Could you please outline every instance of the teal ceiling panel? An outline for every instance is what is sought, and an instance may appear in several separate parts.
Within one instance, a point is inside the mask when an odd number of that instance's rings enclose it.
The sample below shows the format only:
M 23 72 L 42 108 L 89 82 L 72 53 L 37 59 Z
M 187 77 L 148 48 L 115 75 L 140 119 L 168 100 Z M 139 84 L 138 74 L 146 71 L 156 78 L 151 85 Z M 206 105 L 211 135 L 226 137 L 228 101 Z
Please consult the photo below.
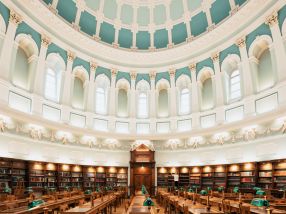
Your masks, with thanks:
M 77 66 L 83 66 L 86 70 L 88 73 L 89 75 L 90 71 L 90 63 L 78 57 L 76 57 L 73 62 L 73 68 L 75 68 Z
M 60 54 L 60 55 L 63 59 L 65 62 L 66 64 L 67 62 L 67 51 L 66 51 L 55 44 L 53 43 L 51 43 L 48 47 L 47 53 L 47 57 L 50 53 L 56 53 Z
M 27 34 L 31 35 L 36 44 L 37 44 L 38 50 L 39 52 L 41 45 L 41 35 L 27 24 L 25 22 L 21 22 L 18 26 L 16 32 L 16 37 L 19 34 L 24 33 L 22 34 Z
M 154 22 L 156 25 L 160 25 L 165 23 L 166 21 L 166 7 L 163 5 L 156 5 L 154 9 Z
M 99 37 L 100 35 L 100 37 L 103 42 L 108 42 L 106 43 L 112 44 L 114 41 L 115 34 L 115 30 L 114 26 L 106 22 L 103 22 L 101 25 Z
M 188 6 L 189 11 L 192 12 L 198 9 L 201 5 L 203 0 L 187 0 Z
M 144 80 L 148 82 L 150 86 L 150 75 L 146 73 L 138 73 L 136 76 L 136 86 L 137 84 L 137 83 L 141 81 L 142 80 Z
M 101 0 L 85 0 L 86 6 L 91 9 L 91 10 L 96 11 L 99 9 L 100 3 Z
M 117 6 L 118 8 L 116 1 L 117 0 L 104 0 L 103 3 L 104 1 L 104 5 L 103 12 L 105 16 L 106 17 L 113 20 L 116 18 L 117 10 Z
M 171 0 L 171 3 L 169 9 L 170 7 L 170 17 L 172 20 L 176 20 L 182 17 L 184 13 L 183 4 L 182 0 Z
M 109 79 L 111 82 L 111 73 L 110 69 L 105 68 L 100 66 L 99 65 L 96 69 L 95 77 L 96 77 L 101 74 L 102 74 L 106 75 Z
M 280 29 L 281 30 L 282 30 L 282 26 L 286 17 L 286 5 L 284 5 L 278 12 L 278 18 Z
M 265 35 L 270 35 L 268 36 L 272 37 L 271 31 L 268 25 L 264 23 L 261 25 L 253 31 L 248 35 L 246 37 L 246 44 L 247 50 L 248 50 L 252 43 L 258 36 Z
M 175 77 L 175 82 L 181 75 L 185 74 L 184 75 L 190 76 L 189 77 L 191 81 L 191 72 L 188 66 L 181 68 L 176 70 Z
M 158 49 L 162 48 L 166 48 L 168 44 L 168 31 L 165 29 L 159 29 L 161 30 L 156 30 L 154 34 L 154 46 Z
M 43 0 L 43 3 L 44 1 L 47 5 L 52 4 L 52 1 L 54 0 Z
M 200 70 L 204 68 L 205 67 L 209 67 L 213 69 L 214 71 L 214 67 L 213 62 L 211 58 L 208 58 L 204 60 L 198 63 L 197 62 L 196 69 L 196 78 Z
M 121 28 L 119 32 L 119 36 L 118 41 L 120 47 L 129 48 L 131 48 L 132 44 L 133 34 L 131 30 L 127 29 Z
M 70 23 L 73 23 L 75 19 L 77 11 L 76 3 L 72 0 L 58 0 L 57 9 L 58 10 L 58 14 L 64 18 L 64 19 Z
M 240 6 L 246 2 L 248 0 L 235 0 L 235 4 Z
M 213 23 L 217 24 L 230 15 L 231 8 L 230 5 L 229 0 L 221 0 L 217 1 L 214 1 L 214 2 L 211 7 L 210 10 L 212 21 Z
M 140 31 L 137 33 L 136 40 L 136 45 L 138 49 L 145 50 L 149 49 L 150 45 L 150 33 L 147 31 Z
M 194 36 L 198 36 L 206 31 L 208 26 L 207 18 L 205 13 L 203 12 L 201 12 L 191 18 L 191 22 L 190 22 L 192 34 Z
M 185 23 L 179 23 L 181 24 L 174 25 L 172 29 L 172 42 L 176 45 L 186 41 L 188 34 L 187 36 L 187 31 Z
M 10 12 L 8 8 L 0 1 L 0 13 L 4 20 L 6 24 L 6 30 L 9 22 Z
M 116 77 L 116 82 L 120 80 L 121 79 L 126 79 L 129 83 L 130 86 L 131 84 L 131 80 L 130 73 L 126 72 L 118 71 Z
M 224 62 L 223 61 L 228 55 L 233 54 L 240 56 L 240 52 L 238 46 L 235 44 L 234 44 L 229 47 L 220 52 L 220 63 Z
M 150 12 L 148 7 L 139 7 L 137 11 L 137 22 L 139 26 L 148 26 L 148 25 L 150 22 Z
M 87 34 L 91 36 L 95 35 L 96 31 L 96 20 L 95 16 L 92 15 L 86 11 L 83 11 L 81 14 L 79 25 L 81 30 Z
M 162 79 L 166 79 L 169 83 L 170 85 L 170 77 L 169 72 L 160 72 L 156 74 L 155 80 L 155 84 L 157 84 L 158 81 Z
M 132 6 L 125 4 L 124 4 L 121 9 L 121 14 L 120 18 L 122 23 L 126 24 L 130 24 L 129 25 L 133 23 L 133 18 L 134 14 Z

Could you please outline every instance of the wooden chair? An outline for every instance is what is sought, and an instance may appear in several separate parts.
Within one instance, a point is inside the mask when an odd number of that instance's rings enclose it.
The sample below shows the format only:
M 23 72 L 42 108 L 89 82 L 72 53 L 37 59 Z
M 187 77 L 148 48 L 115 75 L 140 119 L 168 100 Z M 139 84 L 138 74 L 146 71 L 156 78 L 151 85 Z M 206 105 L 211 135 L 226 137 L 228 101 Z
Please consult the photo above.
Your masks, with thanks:
M 183 214 L 189 214 L 188 206 L 184 206 L 183 210 Z
M 240 214 L 251 214 L 250 210 L 250 206 L 240 206 L 240 207 L 239 211 L 240 209 Z
M 79 206 L 85 204 L 85 200 L 84 199 L 80 199 L 78 204 Z
M 222 205 L 222 211 L 226 214 L 230 214 L 231 213 L 231 209 L 230 202 L 226 200 L 223 200 Z
M 60 205 L 60 210 L 59 208 L 60 212 L 58 213 L 62 213 L 68 210 L 69 209 L 67 204 L 62 204 L 64 205 Z

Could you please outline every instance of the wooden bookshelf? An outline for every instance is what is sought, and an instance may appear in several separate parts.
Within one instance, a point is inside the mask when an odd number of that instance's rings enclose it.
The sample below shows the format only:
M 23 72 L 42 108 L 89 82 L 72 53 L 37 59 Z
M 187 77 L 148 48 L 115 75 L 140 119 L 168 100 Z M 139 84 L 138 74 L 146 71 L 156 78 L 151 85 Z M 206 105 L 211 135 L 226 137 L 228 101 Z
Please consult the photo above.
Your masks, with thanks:
M 120 187 L 127 187 L 128 185 L 128 173 L 127 168 L 119 168 L 117 171 L 117 185 L 115 186 Z
M 263 163 L 258 163 L 258 175 L 257 186 L 260 186 L 258 187 L 269 189 L 273 187 L 273 164 L 270 162 L 261 162 Z
M 228 171 L 227 174 L 227 187 L 231 188 L 238 187 L 239 187 L 241 183 L 240 180 L 240 165 L 238 164 L 234 164 L 227 166 Z
M 157 186 L 160 187 L 167 187 L 168 185 L 168 169 L 164 168 L 166 167 L 160 167 L 162 168 L 158 168 L 157 179 Z
M 105 168 L 103 167 L 97 167 L 96 172 L 96 186 L 102 187 L 106 186 L 106 177 Z
M 227 167 L 222 165 L 218 166 L 215 166 L 214 169 L 214 176 L 213 174 L 214 180 L 214 189 L 218 189 L 217 188 L 222 186 L 226 188 L 227 186 Z
M 275 189 L 281 189 L 286 187 L 286 161 L 284 160 L 282 161 L 281 161 L 274 163 L 273 178 L 274 183 L 273 184 Z
M 188 187 L 189 185 L 189 168 L 187 167 L 182 167 L 181 169 L 180 167 L 179 176 L 179 186 L 182 187 Z
M 191 167 L 190 172 L 190 186 L 195 186 L 193 185 L 200 187 L 201 185 L 201 168 L 199 167 Z
M 214 181 L 214 177 L 213 168 L 212 166 L 206 166 L 202 168 L 201 179 L 201 188 L 205 189 L 206 188 L 211 187 L 209 188 L 213 188 Z
M 34 191 L 42 191 L 43 189 L 46 185 L 45 168 L 44 164 L 39 162 L 30 162 L 29 165 L 29 176 L 28 174 L 29 179 L 28 181 L 29 185 L 28 186 L 33 188 Z
M 82 167 L 78 165 L 76 165 L 72 167 L 71 172 L 71 186 L 72 188 L 81 189 L 83 188 L 83 178 Z
M 256 163 L 245 163 L 241 165 L 240 176 L 240 182 L 241 182 L 240 186 L 243 188 L 252 188 L 256 186 Z
M 96 173 L 96 169 L 94 167 L 88 166 L 83 168 L 83 187 L 85 191 L 87 189 L 94 190 L 96 186 L 95 187 Z

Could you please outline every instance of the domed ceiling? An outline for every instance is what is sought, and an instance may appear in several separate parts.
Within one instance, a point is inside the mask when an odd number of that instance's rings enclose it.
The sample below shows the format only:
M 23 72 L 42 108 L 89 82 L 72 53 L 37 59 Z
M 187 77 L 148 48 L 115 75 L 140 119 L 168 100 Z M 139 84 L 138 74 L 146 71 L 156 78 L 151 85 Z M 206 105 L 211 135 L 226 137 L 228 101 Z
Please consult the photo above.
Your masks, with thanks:
M 247 0 L 42 0 L 45 4 L 77 30 L 93 38 L 98 41 L 111 45 L 117 48 L 140 50 L 151 50 L 169 48 L 190 41 L 214 28 L 224 20 L 230 17 L 232 13 L 238 10 Z

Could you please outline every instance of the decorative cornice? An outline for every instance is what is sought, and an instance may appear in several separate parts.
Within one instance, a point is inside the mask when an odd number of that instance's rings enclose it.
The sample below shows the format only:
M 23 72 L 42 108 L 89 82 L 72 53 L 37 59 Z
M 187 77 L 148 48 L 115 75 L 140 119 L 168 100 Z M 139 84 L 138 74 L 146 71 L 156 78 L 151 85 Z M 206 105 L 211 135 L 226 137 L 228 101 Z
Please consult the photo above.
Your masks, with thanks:
M 271 27 L 278 24 L 278 14 L 276 10 L 275 12 L 274 12 L 269 16 L 266 18 L 265 24 L 269 25 Z
M 246 45 L 245 40 L 246 42 L 246 38 L 244 37 L 242 37 L 236 40 L 236 45 L 240 48 L 247 46 Z
M 10 13 L 9 22 L 13 23 L 17 25 L 21 23 L 22 21 L 22 17 L 17 13 L 13 10 L 10 10 Z
M 73 61 L 75 58 L 75 53 L 71 51 L 68 51 L 67 53 L 68 59 L 69 61 Z
M 41 43 L 44 47 L 48 47 L 51 43 L 51 40 L 47 35 L 43 34 L 41 36 Z

